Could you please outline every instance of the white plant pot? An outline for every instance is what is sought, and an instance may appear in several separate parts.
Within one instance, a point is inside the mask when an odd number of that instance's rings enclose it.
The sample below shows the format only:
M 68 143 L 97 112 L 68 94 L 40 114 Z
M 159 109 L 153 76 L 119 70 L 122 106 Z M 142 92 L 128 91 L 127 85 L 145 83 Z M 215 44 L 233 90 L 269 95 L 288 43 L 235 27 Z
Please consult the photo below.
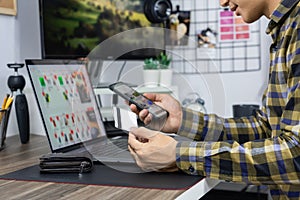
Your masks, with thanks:
M 144 68 L 143 72 L 144 82 L 145 86 L 153 87 L 157 87 L 159 84 L 160 74 L 160 70 L 145 70 Z
M 165 86 L 168 87 L 172 85 L 172 81 L 173 73 L 172 69 L 161 69 L 160 72 L 160 84 L 161 86 Z

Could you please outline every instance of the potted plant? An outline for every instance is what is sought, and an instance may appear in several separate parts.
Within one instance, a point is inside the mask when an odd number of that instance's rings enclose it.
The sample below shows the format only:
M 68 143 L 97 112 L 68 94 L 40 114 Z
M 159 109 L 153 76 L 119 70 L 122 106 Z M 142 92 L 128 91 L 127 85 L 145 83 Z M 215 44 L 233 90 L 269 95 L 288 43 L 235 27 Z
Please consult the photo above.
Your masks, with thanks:
M 145 85 L 150 86 L 157 86 L 159 83 L 160 76 L 159 67 L 159 63 L 157 59 L 149 58 L 148 58 L 144 60 L 143 70 L 143 74 L 144 80 Z
M 145 84 L 149 86 L 155 86 L 159 85 L 166 86 L 171 86 L 173 72 L 170 68 L 171 58 L 167 55 L 165 53 L 161 53 L 155 58 L 148 58 L 144 60 L 144 71 L 143 69 L 144 80 Z
M 171 70 L 170 66 L 171 62 L 171 58 L 167 55 L 163 53 L 161 53 L 157 58 L 157 59 L 159 63 L 160 75 L 160 79 L 159 81 L 160 85 L 165 86 L 171 86 L 173 74 L 172 68 Z

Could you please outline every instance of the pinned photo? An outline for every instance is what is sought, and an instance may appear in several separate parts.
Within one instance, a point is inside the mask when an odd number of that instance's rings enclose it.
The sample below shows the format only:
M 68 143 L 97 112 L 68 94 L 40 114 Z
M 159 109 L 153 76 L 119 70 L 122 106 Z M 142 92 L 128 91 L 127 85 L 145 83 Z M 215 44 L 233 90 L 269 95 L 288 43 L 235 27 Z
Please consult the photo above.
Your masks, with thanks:
M 209 27 L 205 29 L 198 32 L 197 36 L 198 40 L 198 47 L 215 48 L 216 46 L 217 37 L 217 33 L 210 28 Z

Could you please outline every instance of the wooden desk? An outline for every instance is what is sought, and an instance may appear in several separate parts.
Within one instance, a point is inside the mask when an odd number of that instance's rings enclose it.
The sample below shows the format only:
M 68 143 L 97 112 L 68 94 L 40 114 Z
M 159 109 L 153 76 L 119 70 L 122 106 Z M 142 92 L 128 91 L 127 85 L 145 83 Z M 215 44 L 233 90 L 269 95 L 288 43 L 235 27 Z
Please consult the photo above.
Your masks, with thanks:
M 178 199 L 186 199 L 189 195 L 182 190 L 169 190 L 147 189 L 134 188 L 101 186 L 77 184 L 67 184 L 48 182 L 22 181 L 8 180 L 0 180 L 0 195 L 1 199 L 45 199 L 49 200 L 68 199 L 78 200 L 87 199 L 99 199 L 104 200 L 121 199 L 119 200 L 148 199 L 158 200 L 165 199 L 174 199 L 178 197 Z M 27 144 L 21 144 L 18 136 L 8 137 L 6 141 L 6 148 L 0 152 L 0 175 L 1 175 L 35 165 L 39 162 L 38 158 L 42 155 L 50 152 L 50 150 L 46 137 L 44 136 L 31 135 L 30 142 Z M 199 189 L 196 187 L 190 188 L 192 189 L 203 190 L 205 194 L 208 191 L 218 183 L 215 181 L 208 181 L 204 180 L 199 186 L 197 183 Z

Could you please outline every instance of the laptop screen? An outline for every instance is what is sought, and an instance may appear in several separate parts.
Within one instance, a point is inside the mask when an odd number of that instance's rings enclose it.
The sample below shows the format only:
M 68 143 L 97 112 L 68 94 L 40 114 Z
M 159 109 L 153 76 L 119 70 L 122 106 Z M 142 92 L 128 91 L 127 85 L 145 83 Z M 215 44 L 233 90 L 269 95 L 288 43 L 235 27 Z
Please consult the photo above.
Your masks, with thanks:
M 52 151 L 55 151 L 86 142 L 98 137 L 105 136 L 105 131 L 97 104 L 85 65 L 85 63 L 80 61 L 52 60 L 26 60 L 26 65 L 31 81 L 42 117 L 46 132 Z

